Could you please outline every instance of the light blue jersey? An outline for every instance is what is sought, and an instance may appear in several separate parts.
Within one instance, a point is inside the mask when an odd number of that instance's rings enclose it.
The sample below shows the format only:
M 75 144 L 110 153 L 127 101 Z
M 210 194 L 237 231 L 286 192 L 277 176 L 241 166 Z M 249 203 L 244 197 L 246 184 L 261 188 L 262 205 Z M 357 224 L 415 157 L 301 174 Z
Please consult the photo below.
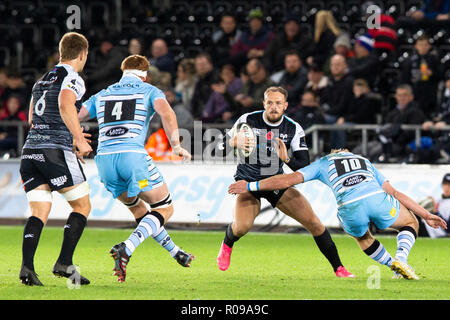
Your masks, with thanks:
M 97 153 L 99 155 L 131 151 L 135 152 L 146 153 L 144 145 L 149 123 L 155 112 L 153 105 L 155 100 L 160 98 L 165 99 L 164 93 L 156 87 L 144 82 L 137 77 L 132 75 L 127 75 L 122 77 L 120 81 L 90 97 L 83 105 L 89 112 L 90 118 L 97 118 L 99 126 L 99 135 Z
M 164 179 L 145 149 L 144 145 L 149 123 L 155 112 L 153 105 L 156 99 L 165 99 L 164 92 L 132 75 L 126 75 L 118 82 L 101 91 L 88 99 L 83 105 L 89 112 L 90 118 L 96 117 L 99 125 L 99 135 L 97 153 L 95 160 L 98 168 L 100 180 L 115 198 L 125 192 L 131 197 L 137 196 L 141 192 L 146 192 L 164 185 Z
M 339 206 L 348 202 L 374 192 L 382 191 L 381 186 L 387 180 L 368 160 L 361 156 L 346 152 L 342 152 L 328 155 L 299 170 L 303 175 L 305 182 L 311 180 L 317 179 L 328 185 L 332 190 Z
M 356 237 L 362 237 L 367 231 L 370 221 L 374 222 L 379 229 L 385 229 L 394 223 L 398 216 L 400 208 L 398 200 L 383 191 L 382 186 L 387 179 L 373 166 L 371 162 L 363 157 L 347 152 L 342 152 L 328 155 L 299 170 L 302 174 L 305 182 L 312 180 L 319 180 L 329 186 L 333 192 L 338 204 L 338 216 L 346 232 Z

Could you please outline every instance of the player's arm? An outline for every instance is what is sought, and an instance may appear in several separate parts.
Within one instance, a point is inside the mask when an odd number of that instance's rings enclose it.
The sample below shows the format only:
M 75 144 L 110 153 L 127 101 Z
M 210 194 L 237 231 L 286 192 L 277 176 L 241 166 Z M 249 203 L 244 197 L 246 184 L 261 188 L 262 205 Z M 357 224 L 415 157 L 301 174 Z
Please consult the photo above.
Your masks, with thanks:
M 88 120 L 92 118 L 87 108 L 83 105 L 82 106 L 78 114 L 78 118 L 80 122 L 83 122 Z
M 304 182 L 303 174 L 299 172 L 293 172 L 295 173 L 277 175 L 258 181 L 249 183 L 244 180 L 240 180 L 230 185 L 228 191 L 231 194 L 237 194 L 244 193 L 248 191 L 265 191 L 285 189 L 300 183 Z
M 165 99 L 159 98 L 154 101 L 153 105 L 156 112 L 160 115 L 162 122 L 164 130 L 168 138 L 173 149 L 174 153 L 182 157 L 184 161 L 189 161 L 192 156 L 188 151 L 181 147 L 178 126 L 176 115 L 175 113 L 169 104 Z
M 382 185 L 383 190 L 387 193 L 391 195 L 395 198 L 408 209 L 422 218 L 433 228 L 441 227 L 447 230 L 447 225 L 445 221 L 439 217 L 432 214 L 421 206 L 415 201 L 411 198 L 405 194 L 395 189 L 389 182 L 390 181 L 385 181 Z
M 71 90 L 67 89 L 63 89 L 59 95 L 59 109 L 61 117 L 63 121 L 71 133 L 73 137 L 74 141 L 74 145 L 78 150 L 77 156 L 81 157 L 86 156 L 92 151 L 91 147 L 85 139 L 78 118 L 77 110 L 75 105 L 76 101 L 76 97 L 75 93 Z
M 33 98 L 31 97 L 29 106 L 28 115 L 28 124 L 31 128 L 32 124 L 33 114 L 33 110 L 34 106 L 33 105 Z

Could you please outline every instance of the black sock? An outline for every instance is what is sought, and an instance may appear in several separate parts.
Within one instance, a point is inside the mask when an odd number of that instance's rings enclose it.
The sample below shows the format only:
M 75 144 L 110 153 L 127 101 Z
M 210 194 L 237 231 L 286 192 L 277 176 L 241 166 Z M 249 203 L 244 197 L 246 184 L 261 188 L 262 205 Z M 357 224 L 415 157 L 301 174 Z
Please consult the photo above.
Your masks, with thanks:
M 73 264 L 72 260 L 75 248 L 81 236 L 86 225 L 87 220 L 85 216 L 81 214 L 76 212 L 72 212 L 69 216 L 66 223 L 64 227 L 64 235 L 63 242 L 59 258 L 58 259 L 59 262 L 65 265 L 71 265 Z
M 22 265 L 34 271 L 34 262 L 33 264 L 34 257 L 38 244 L 39 240 L 44 224 L 39 218 L 32 216 L 28 219 L 24 229 L 23 235 L 22 258 Z
M 314 236 L 314 239 L 317 245 L 322 253 L 328 260 L 332 266 L 335 272 L 336 272 L 339 266 L 342 266 L 337 249 L 327 229 L 325 229 L 325 230 L 322 234 L 318 236 Z
M 150 211 L 152 212 L 147 211 L 143 216 L 139 218 L 135 218 L 135 219 L 138 225 L 144 217 L 150 214 L 154 216 L 160 221 L 160 225 L 163 226 L 165 222 L 164 219 L 164 218 L 159 212 L 155 211 Z
M 232 224 L 229 224 L 226 231 L 225 235 L 224 242 L 229 248 L 233 247 L 234 242 L 238 241 L 241 238 L 234 235 L 232 229 Z

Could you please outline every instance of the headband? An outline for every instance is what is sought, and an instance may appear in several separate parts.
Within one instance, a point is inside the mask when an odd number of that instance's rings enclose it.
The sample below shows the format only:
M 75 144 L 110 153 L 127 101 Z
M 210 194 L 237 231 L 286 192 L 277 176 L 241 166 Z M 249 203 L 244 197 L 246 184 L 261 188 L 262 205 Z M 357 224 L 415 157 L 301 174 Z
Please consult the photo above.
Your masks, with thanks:
M 140 70 L 136 69 L 127 69 L 123 71 L 123 75 L 127 75 L 129 74 L 144 78 L 147 76 L 147 71 Z

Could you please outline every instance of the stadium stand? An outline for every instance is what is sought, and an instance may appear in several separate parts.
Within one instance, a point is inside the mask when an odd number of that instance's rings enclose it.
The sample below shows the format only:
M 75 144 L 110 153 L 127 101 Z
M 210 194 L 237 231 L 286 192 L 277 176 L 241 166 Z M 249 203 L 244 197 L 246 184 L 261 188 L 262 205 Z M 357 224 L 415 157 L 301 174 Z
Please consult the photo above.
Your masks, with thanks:
M 450 94 L 450 23 L 449 14 L 450 0 L 442 1 L 381 0 L 375 1 L 342 0 L 324 1 L 252 1 L 146 1 L 142 0 L 120 1 L 57 1 L 44 0 L 14 1 L 9 0 L 0 2 L 0 108 L 5 110 L 8 97 L 14 95 L 20 98 L 21 111 L 27 112 L 32 84 L 57 62 L 58 41 L 63 34 L 68 31 L 66 22 L 70 14 L 66 9 L 71 5 L 79 6 L 81 15 L 81 30 L 76 30 L 86 35 L 90 43 L 90 55 L 83 76 L 88 84 L 107 61 L 114 61 L 129 54 L 128 47 L 130 39 L 135 38 L 140 42 L 143 54 L 151 58 L 151 43 L 158 38 L 164 39 L 175 64 L 205 52 L 211 55 L 216 74 L 224 64 L 233 64 L 232 60 L 216 64 L 214 37 L 220 34 L 225 40 L 234 43 L 248 30 L 256 30 L 254 35 L 251 31 L 246 41 L 265 41 L 261 30 L 267 30 L 275 35 L 274 39 L 285 31 L 288 20 L 294 16 L 299 26 L 301 35 L 314 39 L 318 25 L 318 13 L 325 10 L 330 12 L 336 21 L 337 31 L 326 21 L 321 34 L 322 39 L 336 39 L 336 34 L 348 36 L 353 50 L 358 38 L 369 32 L 375 41 L 374 50 L 370 49 L 370 53 L 378 62 L 377 71 L 369 89 L 383 99 L 376 122 L 380 129 L 385 124 L 386 115 L 398 106 L 395 96 L 396 89 L 402 82 L 402 66 L 412 59 L 417 59 L 416 40 L 426 34 L 431 45 L 430 54 L 436 57 L 438 74 L 428 74 L 426 63 L 411 71 L 427 82 L 429 78 L 437 83 L 436 92 L 430 93 L 436 97 L 436 109 L 431 112 L 426 120 L 437 123 L 446 111 L 440 107 Z M 154 68 L 151 71 L 153 82 L 159 86 L 174 88 L 177 82 L 178 73 L 168 74 Z M 310 53 L 327 51 L 327 58 L 321 67 L 326 75 L 330 75 L 329 58 L 336 53 L 335 48 L 326 49 L 320 41 L 313 41 Z M 313 134 L 315 130 L 323 131 L 320 135 L 320 150 L 315 149 L 316 156 L 325 152 L 330 146 L 329 130 L 315 129 L 313 125 L 306 134 Z M 257 58 L 264 62 L 264 66 L 268 71 L 273 62 L 264 58 L 265 45 L 245 52 L 247 60 Z M 420 143 L 409 151 L 407 157 L 391 155 L 390 161 L 418 162 L 418 152 L 422 147 Z M 372 21 L 366 10 L 371 5 L 377 5 L 377 13 L 382 13 L 381 25 L 368 28 L 368 23 Z M 445 132 L 440 136 L 418 126 L 404 130 L 413 130 L 417 135 L 430 135 L 438 145 L 437 138 L 447 134 L 446 126 L 439 128 Z M 359 128 L 349 134 L 347 143 L 349 147 L 360 145 L 362 132 Z M 207 127 L 230 128 L 237 116 L 231 116 L 218 123 L 208 123 Z M 254 9 L 260 9 L 263 28 L 259 29 L 253 26 L 254 14 L 249 20 L 249 14 Z M 245 65 L 234 65 L 236 75 L 245 83 L 249 76 Z M 306 68 L 317 68 L 313 58 L 303 51 L 299 53 Z M 394 46 L 394 50 L 378 50 L 377 41 L 388 42 Z M 227 14 L 234 18 L 226 32 L 222 23 L 222 17 Z M 448 158 L 437 155 L 436 159 L 428 157 L 428 163 L 448 162 Z M 369 140 L 378 140 L 377 130 L 369 126 Z M 116 82 L 121 74 L 112 72 L 105 84 Z M 12 151 L 3 149 L 0 155 L 18 155 L 20 150 Z M 3 119 L 0 123 L 0 130 L 6 132 L 7 128 Z M 356 57 L 347 57 L 347 64 L 351 66 Z M 244 110 L 232 109 L 224 111 L 239 114 Z M 346 130 L 350 133 L 351 125 L 346 123 Z M 295 37 L 291 39 L 287 36 L 287 41 L 299 41 Z M 371 33 L 371 28 L 384 32 Z M 301 88 L 299 97 L 295 100 L 299 101 L 304 88 Z M 177 92 L 178 100 L 182 100 L 181 93 Z M 339 129 L 339 124 L 334 124 L 334 129 Z M 197 111 L 205 106 L 196 106 Z M 373 161 L 381 159 L 379 154 Z M 421 100 L 416 96 L 416 102 Z

